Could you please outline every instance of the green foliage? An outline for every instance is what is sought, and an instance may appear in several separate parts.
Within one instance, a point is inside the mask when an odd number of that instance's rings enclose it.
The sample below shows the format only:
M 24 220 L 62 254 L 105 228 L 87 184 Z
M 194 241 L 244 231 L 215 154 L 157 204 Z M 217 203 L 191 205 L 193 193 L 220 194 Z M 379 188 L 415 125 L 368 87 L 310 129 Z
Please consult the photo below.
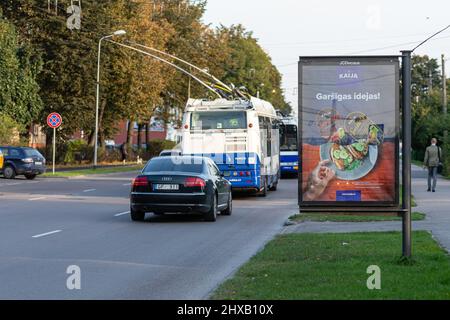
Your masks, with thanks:
M 13 119 L 9 115 L 4 113 L 0 113 L 0 145 L 8 145 L 17 144 L 19 141 L 19 136 L 18 138 L 19 133 L 23 130 L 23 127 Z
M 30 46 L 19 43 L 15 28 L 11 23 L 4 19 L 0 11 L 0 108 L 0 112 L 7 114 L 18 123 L 25 125 L 30 125 L 38 116 L 43 106 L 39 93 L 39 87 L 36 81 L 36 77 L 41 69 L 41 61 L 39 57 L 34 55 Z
M 227 39 L 231 52 L 224 68 L 226 71 L 225 78 L 225 82 L 233 83 L 238 86 L 244 85 L 252 95 L 256 96 L 258 91 L 260 92 L 260 97 L 271 102 L 276 108 L 288 114 L 291 112 L 291 108 L 285 101 L 281 87 L 281 75 L 272 63 L 271 59 L 258 43 L 257 39 L 241 25 L 236 25 L 229 28 L 223 27 L 218 29 L 218 33 Z
M 166 140 L 154 139 L 156 140 L 149 141 L 148 148 L 148 152 L 145 154 L 143 154 L 143 158 L 148 159 L 155 156 L 158 156 L 161 151 L 169 149 L 173 149 L 175 147 L 176 143 L 172 141 Z
M 98 44 L 100 38 L 120 29 L 127 30 L 127 36 L 113 39 L 119 41 L 130 40 L 168 52 L 204 68 L 226 82 L 232 82 L 237 86 L 245 85 L 254 96 L 260 88 L 262 98 L 271 101 L 275 107 L 285 111 L 290 108 L 285 102 L 281 89 L 281 76 L 254 37 L 241 26 L 213 29 L 202 22 L 206 1 L 172 0 L 168 2 L 155 2 L 153 7 L 145 1 L 112 0 L 83 2 L 81 30 L 69 30 L 66 25 L 67 13 L 63 10 L 48 12 L 46 1 L 34 0 L 2 0 L 0 6 L 7 20 L 1 20 L 0 29 L 0 85 L 9 89 L 0 93 L 0 108 L 24 124 L 34 121 L 44 125 L 47 114 L 56 111 L 64 116 L 64 124 L 59 131 L 58 140 L 68 141 L 77 130 L 83 130 L 92 144 L 95 121 L 96 79 Z M 159 109 L 159 114 L 165 121 L 172 120 L 169 112 L 173 107 L 184 108 L 188 94 L 189 78 L 169 67 L 149 57 L 104 41 L 102 47 L 101 64 L 99 128 L 100 143 L 114 135 L 119 120 L 128 119 L 145 125 Z M 191 86 L 191 97 L 207 98 L 212 94 L 193 80 Z M 15 37 L 13 24 L 20 37 Z M 262 82 L 264 87 L 258 88 Z M 47 136 L 51 137 L 50 129 Z
M 88 146 L 86 141 L 84 140 L 78 139 L 80 140 L 74 140 L 67 142 L 67 149 L 64 158 L 64 163 L 73 163 L 77 161 L 81 162 L 82 159 L 86 157 L 87 151 Z
M 443 105 L 442 104 L 442 79 L 440 73 L 440 68 L 436 59 L 431 59 L 427 56 L 413 56 L 412 63 L 413 61 L 412 81 L 413 85 L 412 122 L 412 138 L 413 158 L 419 161 L 423 161 L 425 149 L 430 143 L 432 137 L 436 137 L 443 150 L 443 157 L 445 161 L 444 172 L 450 172 L 450 141 L 445 136 L 444 132 L 450 128 L 450 116 L 442 114 Z
M 413 259 L 399 259 L 402 238 L 400 232 L 344 233 L 312 234 L 305 233 L 279 235 L 234 274 L 233 277 L 220 286 L 213 295 L 212 299 L 301 300 L 346 300 L 407 299 L 411 300 L 424 299 L 448 300 L 450 296 L 450 256 L 433 239 L 430 233 L 417 231 L 412 234 Z M 371 265 L 378 265 L 381 270 L 381 290 L 368 290 L 367 283 L 369 276 L 366 269 Z

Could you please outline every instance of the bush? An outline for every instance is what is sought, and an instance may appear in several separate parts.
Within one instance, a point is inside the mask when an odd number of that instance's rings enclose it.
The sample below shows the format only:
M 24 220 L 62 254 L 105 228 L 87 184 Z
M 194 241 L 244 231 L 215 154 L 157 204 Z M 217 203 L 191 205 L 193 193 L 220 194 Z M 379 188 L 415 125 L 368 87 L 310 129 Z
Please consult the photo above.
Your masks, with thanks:
M 19 124 L 13 119 L 8 115 L 0 112 L 0 145 L 15 145 L 20 144 L 20 133 L 23 129 L 21 125 Z
M 176 143 L 172 141 L 168 140 L 164 140 L 156 139 L 155 140 L 151 140 L 148 144 L 147 149 L 148 149 L 145 153 L 146 157 L 142 156 L 144 155 L 138 154 L 144 159 L 148 159 L 152 157 L 158 156 L 161 151 L 168 149 L 172 149 L 175 147 Z
M 76 162 L 80 163 L 87 158 L 87 148 L 88 146 L 86 141 L 81 139 L 79 140 L 73 140 L 68 142 L 67 145 L 67 149 L 65 153 L 64 159 L 64 163 L 67 164 L 71 164 Z

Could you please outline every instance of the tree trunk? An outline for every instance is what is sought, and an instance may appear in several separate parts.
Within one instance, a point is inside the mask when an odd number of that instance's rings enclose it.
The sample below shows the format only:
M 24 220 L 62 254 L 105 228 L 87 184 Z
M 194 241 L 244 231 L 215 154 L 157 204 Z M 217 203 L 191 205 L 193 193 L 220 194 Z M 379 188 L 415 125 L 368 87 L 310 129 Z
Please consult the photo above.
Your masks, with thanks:
M 150 148 L 150 138 L 149 134 L 150 132 L 149 127 L 149 123 L 148 121 L 145 125 L 145 137 L 146 151 L 148 152 Z
M 100 147 L 103 147 L 104 145 L 104 138 L 102 120 L 103 120 L 104 112 L 106 105 L 106 100 L 104 100 L 101 104 L 99 114 L 98 134 L 99 142 L 98 142 Z
M 126 146 L 129 147 L 131 146 L 132 142 L 132 137 L 133 123 L 132 119 L 129 119 L 128 122 L 127 131 L 126 142 Z
M 142 129 L 143 125 L 140 123 L 138 123 L 137 134 L 137 138 L 138 150 L 141 150 L 142 141 L 141 132 L 142 134 Z

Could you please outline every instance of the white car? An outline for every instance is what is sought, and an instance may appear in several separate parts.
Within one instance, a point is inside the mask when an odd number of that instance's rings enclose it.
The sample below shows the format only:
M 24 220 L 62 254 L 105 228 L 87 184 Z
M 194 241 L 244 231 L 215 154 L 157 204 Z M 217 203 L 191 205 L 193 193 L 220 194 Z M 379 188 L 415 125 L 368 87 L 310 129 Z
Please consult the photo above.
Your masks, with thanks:
M 173 149 L 168 149 L 161 151 L 159 155 L 160 157 L 165 156 L 178 156 L 182 155 L 182 154 L 181 150 Z

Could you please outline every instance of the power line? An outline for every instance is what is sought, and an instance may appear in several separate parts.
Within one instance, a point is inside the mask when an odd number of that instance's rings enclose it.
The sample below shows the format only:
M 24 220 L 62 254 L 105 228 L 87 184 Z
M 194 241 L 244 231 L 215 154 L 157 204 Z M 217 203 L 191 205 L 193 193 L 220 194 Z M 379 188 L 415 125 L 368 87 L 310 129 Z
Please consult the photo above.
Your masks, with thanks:
M 412 49 L 412 53 L 413 52 L 419 47 L 436 36 L 437 35 L 443 32 L 449 28 L 450 28 L 450 25 L 447 26 L 441 30 L 435 33 L 423 41 L 415 47 Z

